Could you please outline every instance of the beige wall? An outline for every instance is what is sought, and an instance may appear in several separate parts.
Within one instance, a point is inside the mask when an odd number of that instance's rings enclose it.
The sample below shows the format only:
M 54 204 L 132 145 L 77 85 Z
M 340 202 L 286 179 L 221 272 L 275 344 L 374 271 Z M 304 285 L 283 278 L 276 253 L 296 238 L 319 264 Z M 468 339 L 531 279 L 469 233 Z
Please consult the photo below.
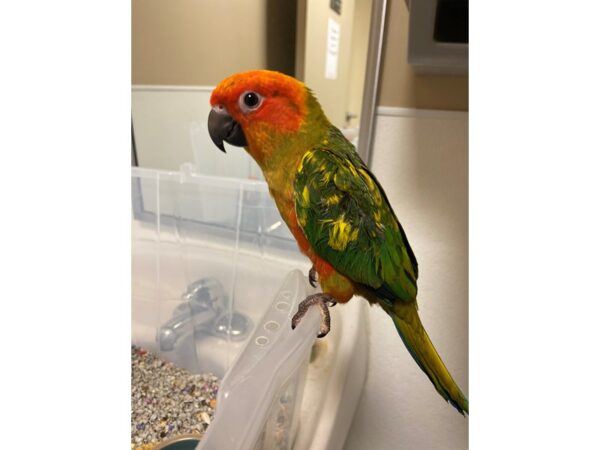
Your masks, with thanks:
M 379 106 L 389 106 L 413 108 L 468 111 L 468 76 L 452 75 L 417 75 L 407 61 L 408 23 L 408 10 L 403 0 L 388 0 L 388 10 L 386 26 L 386 33 L 383 48 L 380 86 L 378 102 Z
M 328 0 L 306 0 L 306 18 L 305 55 L 303 81 L 312 89 L 332 123 L 339 128 L 345 128 L 345 118 L 348 107 L 348 95 L 350 88 L 350 68 L 354 6 L 354 0 L 345 0 L 342 5 L 341 16 L 330 9 Z M 328 21 L 329 17 L 340 24 L 341 33 L 337 74 L 337 80 L 325 79 L 325 70 Z
M 280 2 L 273 0 L 132 0 L 132 83 L 151 85 L 215 85 L 223 78 L 233 73 L 247 70 L 268 68 L 293 74 L 296 5 L 294 1 Z M 275 41 L 273 35 L 279 36 Z
M 350 121 L 349 126 L 358 127 L 360 120 L 360 115 L 362 107 L 362 100 L 365 78 L 370 28 L 371 12 L 372 0 L 355 0 L 355 4 L 354 19 L 352 33 L 352 48 L 350 64 L 350 81 L 348 97 L 348 111 L 357 116 Z

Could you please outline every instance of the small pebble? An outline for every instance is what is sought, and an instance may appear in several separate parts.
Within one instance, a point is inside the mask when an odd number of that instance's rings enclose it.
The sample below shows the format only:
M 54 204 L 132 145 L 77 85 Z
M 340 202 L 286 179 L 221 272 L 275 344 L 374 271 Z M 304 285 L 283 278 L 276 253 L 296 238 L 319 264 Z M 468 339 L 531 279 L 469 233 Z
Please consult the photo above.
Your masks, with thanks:
M 200 415 L 202 419 L 205 423 L 209 424 L 211 423 L 211 419 L 207 412 L 204 411 L 200 413 Z
M 131 352 L 132 364 L 131 400 L 132 404 L 131 425 L 131 435 L 132 449 L 150 448 L 161 441 L 183 434 L 203 434 L 214 416 L 219 381 L 213 374 L 201 374 L 195 375 L 168 362 L 160 360 L 157 356 L 137 346 L 132 346 Z

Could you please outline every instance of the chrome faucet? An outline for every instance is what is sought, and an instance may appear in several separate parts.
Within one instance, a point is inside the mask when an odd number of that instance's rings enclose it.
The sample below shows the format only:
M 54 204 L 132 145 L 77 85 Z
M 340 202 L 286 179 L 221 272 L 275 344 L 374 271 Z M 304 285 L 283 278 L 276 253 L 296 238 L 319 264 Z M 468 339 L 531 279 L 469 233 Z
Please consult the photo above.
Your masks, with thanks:
M 157 337 L 160 351 L 172 351 L 181 337 L 188 333 L 193 332 L 195 336 L 203 334 L 236 341 L 244 339 L 251 329 L 251 321 L 247 316 L 236 312 L 229 313 L 227 309 L 229 301 L 221 283 L 215 278 L 210 277 L 197 280 L 190 284 L 180 298 L 184 301 L 176 307 L 173 313 L 173 317 L 159 328 Z

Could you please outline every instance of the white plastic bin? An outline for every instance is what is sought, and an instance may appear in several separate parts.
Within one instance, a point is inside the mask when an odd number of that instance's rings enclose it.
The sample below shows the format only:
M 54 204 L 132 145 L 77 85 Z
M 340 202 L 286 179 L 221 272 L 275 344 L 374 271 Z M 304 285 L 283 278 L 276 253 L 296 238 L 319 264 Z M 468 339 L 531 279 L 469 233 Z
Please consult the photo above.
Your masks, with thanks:
M 169 172 L 132 168 L 133 213 L 132 246 L 132 342 L 194 373 L 211 372 L 222 380 L 215 418 L 206 435 L 205 448 L 225 448 L 222 439 L 229 439 L 226 448 L 265 448 L 290 449 L 298 421 L 300 404 L 310 349 L 316 337 L 319 322 L 318 313 L 314 310 L 293 333 L 289 322 L 298 304 L 309 293 L 305 275 L 309 266 L 279 215 L 263 182 L 246 181 L 197 175 L 190 172 Z M 281 416 L 281 401 L 286 402 L 287 415 Z M 195 295 L 195 303 L 189 301 Z
M 332 308 L 332 330 L 325 339 L 315 340 L 319 321 L 318 312 L 311 310 L 295 331 L 290 330 L 290 321 L 299 301 L 312 291 L 306 276 L 311 263 L 297 250 L 297 245 L 281 218 L 264 182 L 196 175 L 189 166 L 176 173 L 137 168 L 132 169 L 133 218 L 132 223 L 132 342 L 194 373 L 211 372 L 221 379 L 216 415 L 200 444 L 203 450 L 229 449 L 341 450 L 364 384 L 368 354 L 368 341 L 365 318 L 366 301 L 360 299 Z

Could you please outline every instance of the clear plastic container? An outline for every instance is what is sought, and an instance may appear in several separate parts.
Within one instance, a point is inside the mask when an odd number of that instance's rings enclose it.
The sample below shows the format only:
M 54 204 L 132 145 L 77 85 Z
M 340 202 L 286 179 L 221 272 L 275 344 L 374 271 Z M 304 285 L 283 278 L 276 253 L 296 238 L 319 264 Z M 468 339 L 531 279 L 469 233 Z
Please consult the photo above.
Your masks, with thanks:
M 184 166 L 181 172 L 166 172 L 136 168 L 132 169 L 133 226 L 132 235 L 132 342 L 194 373 L 212 372 L 221 379 L 216 415 L 200 445 L 204 449 L 290 449 L 295 435 L 308 357 L 318 329 L 319 318 L 317 311 L 311 311 L 295 331 L 290 329 L 290 317 L 311 289 L 304 275 L 309 267 L 308 261 L 298 252 L 296 244 L 271 200 L 265 183 L 196 175 Z

